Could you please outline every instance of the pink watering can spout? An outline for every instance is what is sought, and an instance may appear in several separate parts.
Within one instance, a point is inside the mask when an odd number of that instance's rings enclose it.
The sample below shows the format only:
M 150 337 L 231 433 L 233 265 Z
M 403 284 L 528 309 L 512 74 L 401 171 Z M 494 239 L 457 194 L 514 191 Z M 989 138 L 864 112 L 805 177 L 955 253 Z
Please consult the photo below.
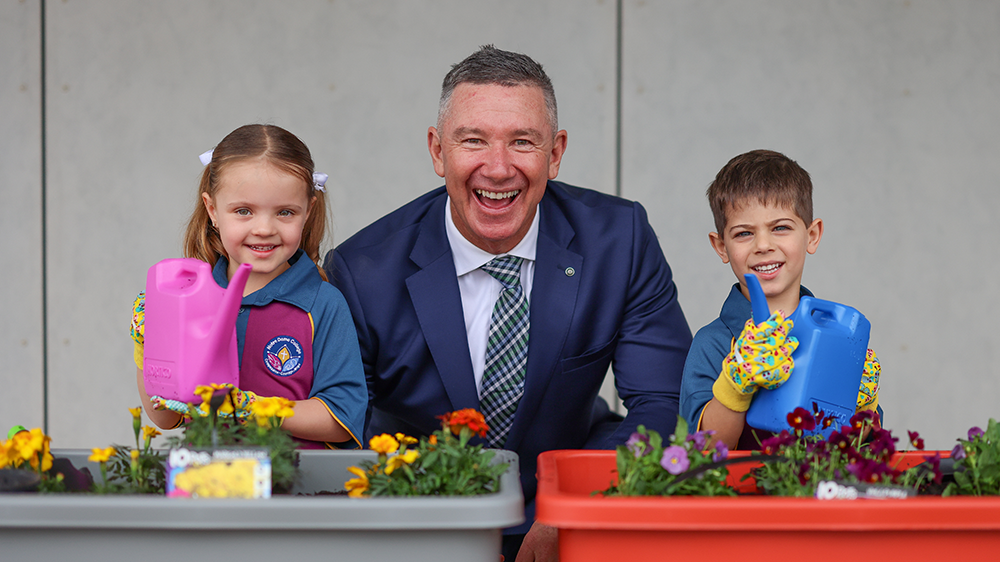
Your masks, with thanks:
M 194 400 L 194 390 L 198 385 L 219 384 L 239 385 L 239 363 L 235 325 L 245 286 L 252 267 L 247 264 L 242 264 L 224 290 L 215 283 L 210 265 L 194 258 L 164 260 L 151 267 L 147 275 L 145 311 L 145 333 L 143 376 L 147 394 L 190 403 Z
M 224 345 L 228 343 L 229 331 L 235 330 L 235 322 L 241 303 L 245 286 L 253 267 L 248 264 L 241 264 L 231 279 L 222 299 L 216 315 L 208 334 L 210 340 L 208 344 L 210 349 L 222 349 Z

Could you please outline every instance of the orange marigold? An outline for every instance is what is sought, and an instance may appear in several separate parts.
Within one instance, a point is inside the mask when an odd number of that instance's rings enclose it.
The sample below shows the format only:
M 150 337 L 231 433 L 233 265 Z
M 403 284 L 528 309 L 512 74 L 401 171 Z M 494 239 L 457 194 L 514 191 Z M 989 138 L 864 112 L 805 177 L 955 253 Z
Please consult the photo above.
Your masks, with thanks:
M 456 411 L 437 417 L 443 421 L 443 428 L 451 430 L 453 434 L 458 435 L 460 434 L 462 427 L 467 427 L 475 434 L 484 437 L 488 429 L 483 416 L 479 411 L 471 408 L 468 408 Z

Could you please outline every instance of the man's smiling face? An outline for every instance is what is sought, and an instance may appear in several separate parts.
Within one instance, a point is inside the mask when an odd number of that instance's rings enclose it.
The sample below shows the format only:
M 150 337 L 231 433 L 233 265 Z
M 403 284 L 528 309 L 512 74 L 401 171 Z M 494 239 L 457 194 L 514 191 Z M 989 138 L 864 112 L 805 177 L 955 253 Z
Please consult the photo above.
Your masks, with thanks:
M 457 85 L 452 93 L 448 111 L 443 115 L 438 128 L 431 127 L 428 132 L 428 144 L 436 173 L 444 178 L 451 201 L 451 212 L 456 226 L 465 238 L 481 249 L 494 254 L 502 254 L 513 248 L 523 237 L 529 228 L 548 181 L 556 177 L 567 140 L 566 131 L 554 132 L 548 119 L 543 92 L 539 87 L 465 83 Z

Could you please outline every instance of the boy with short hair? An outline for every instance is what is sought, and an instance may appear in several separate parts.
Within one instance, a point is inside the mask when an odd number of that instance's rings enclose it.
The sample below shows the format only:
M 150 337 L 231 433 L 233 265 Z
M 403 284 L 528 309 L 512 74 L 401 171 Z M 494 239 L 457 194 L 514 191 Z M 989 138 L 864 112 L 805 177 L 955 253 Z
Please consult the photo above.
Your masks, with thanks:
M 774 389 L 787 380 L 794 366 L 791 356 L 797 345 L 794 337 L 786 338 L 792 324 L 786 318 L 794 312 L 801 296 L 813 294 L 800 284 L 806 255 L 815 253 L 823 233 L 823 221 L 813 217 L 811 180 L 807 172 L 783 154 L 767 150 L 756 150 L 735 157 L 720 170 L 707 192 L 717 231 L 709 234 L 711 245 L 723 262 L 729 264 L 738 280 L 731 290 L 718 319 L 699 330 L 694 339 L 685 364 L 681 387 L 680 412 L 692 428 L 716 431 L 716 437 L 730 448 L 755 449 L 769 433 L 746 425 L 746 412 L 757 388 Z M 876 410 L 878 403 L 878 380 L 880 368 L 873 352 L 869 349 L 858 399 L 858 410 Z M 744 277 L 747 272 L 758 276 L 772 314 L 768 320 L 755 326 L 751 319 L 751 305 Z

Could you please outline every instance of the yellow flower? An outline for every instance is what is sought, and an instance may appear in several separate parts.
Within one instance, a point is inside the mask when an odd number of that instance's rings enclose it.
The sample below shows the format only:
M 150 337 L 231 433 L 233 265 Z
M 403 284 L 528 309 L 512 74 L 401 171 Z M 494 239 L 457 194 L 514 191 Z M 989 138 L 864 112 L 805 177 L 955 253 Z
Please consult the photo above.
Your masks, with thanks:
M 380 454 L 387 454 L 395 452 L 399 446 L 399 442 L 392 436 L 388 434 L 380 434 L 382 435 L 374 436 L 369 442 L 370 448 Z
M 417 439 L 407 435 L 400 433 L 396 433 L 395 437 L 401 444 L 408 445 L 416 444 L 418 441 Z
M 89 461 L 101 463 L 106 462 L 114 455 L 116 451 L 115 447 L 108 447 L 103 449 L 99 448 L 93 448 L 92 453 L 88 458 Z
M 234 389 L 232 384 L 223 384 L 213 383 L 209 385 L 197 385 L 193 394 L 200 397 L 204 406 L 203 411 L 208 412 L 208 406 L 215 391 L 222 389 L 230 390 Z M 228 393 L 223 403 L 218 410 L 224 413 L 232 413 L 233 407 Z
M 428 441 L 430 445 L 437 445 L 438 440 L 436 435 L 432 434 L 429 438 Z
M 357 467 L 349 467 L 347 470 L 356 475 L 358 477 L 348 480 L 345 484 L 345 488 L 348 492 L 349 497 L 362 497 L 369 487 L 369 481 L 365 471 Z
M 259 397 L 248 406 L 251 413 L 256 419 L 259 426 L 266 427 L 270 425 L 269 420 L 272 418 L 285 418 L 294 416 L 294 401 L 281 397 Z
M 39 470 L 39 457 L 41 457 L 41 470 L 46 471 L 50 469 L 52 464 L 52 457 L 49 450 L 50 438 L 44 434 L 40 428 L 35 428 L 29 431 L 21 431 L 12 438 L 11 443 L 14 454 L 9 453 L 14 459 L 16 467 L 25 461 L 29 462 L 32 468 Z
M 6 441 L 0 442 L 0 469 L 12 464 L 14 459 L 13 441 L 9 439 Z
M 141 416 L 142 411 L 142 407 L 137 407 L 135 408 L 130 408 L 128 409 L 132 415 L 134 420 L 139 420 Z
M 419 457 L 419 453 L 414 450 L 410 450 L 400 455 L 396 455 L 388 459 L 385 471 L 385 475 L 390 475 L 395 469 L 407 464 L 411 464 Z
M 144 426 L 143 431 L 144 443 L 147 448 L 150 444 L 151 440 L 156 437 L 161 435 L 161 432 L 157 428 L 150 426 Z

